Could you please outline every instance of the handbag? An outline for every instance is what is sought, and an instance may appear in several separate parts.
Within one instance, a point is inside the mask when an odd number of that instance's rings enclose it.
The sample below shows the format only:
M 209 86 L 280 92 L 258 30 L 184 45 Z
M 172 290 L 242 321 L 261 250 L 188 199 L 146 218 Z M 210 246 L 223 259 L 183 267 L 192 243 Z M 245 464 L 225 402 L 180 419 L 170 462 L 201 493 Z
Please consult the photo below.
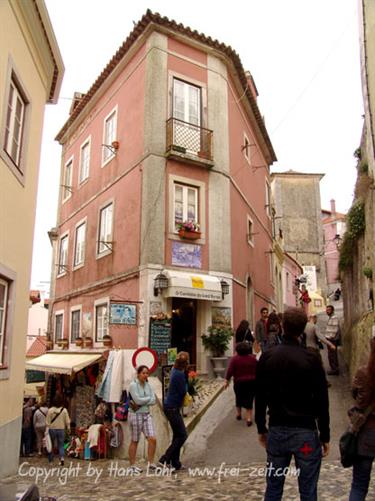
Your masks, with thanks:
M 189 407 L 193 401 L 193 397 L 187 392 L 186 393 L 183 400 L 183 407 Z
M 350 429 L 349 429 L 340 437 L 339 444 L 341 463 L 344 468 L 347 468 L 353 466 L 354 461 L 357 456 L 358 446 L 358 434 Z
M 355 460 L 358 454 L 358 434 L 361 428 L 366 421 L 368 415 L 372 412 L 375 407 L 375 403 L 372 403 L 363 413 L 363 420 L 359 426 L 355 426 L 351 425 L 343 434 L 340 438 L 339 442 L 340 458 L 342 466 L 346 468 L 353 466 Z
M 49 432 L 48 428 L 47 428 L 44 435 L 43 440 L 43 444 L 47 451 L 47 453 L 51 453 L 52 451 L 52 441 Z

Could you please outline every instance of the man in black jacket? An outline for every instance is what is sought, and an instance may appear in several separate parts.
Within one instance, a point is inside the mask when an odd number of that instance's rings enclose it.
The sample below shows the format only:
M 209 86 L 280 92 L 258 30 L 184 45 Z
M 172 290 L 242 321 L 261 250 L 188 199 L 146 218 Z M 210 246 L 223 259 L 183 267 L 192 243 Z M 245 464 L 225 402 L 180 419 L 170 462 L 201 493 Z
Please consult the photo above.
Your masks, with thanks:
M 328 393 L 324 370 L 318 356 L 299 345 L 298 338 L 304 331 L 307 320 L 305 312 L 300 308 L 289 308 L 283 314 L 284 339 L 283 344 L 271 348 L 262 355 L 257 365 L 256 380 L 256 412 L 255 416 L 260 442 L 267 450 L 267 487 L 264 501 L 276 501 L 282 499 L 285 476 L 289 471 L 290 460 L 294 455 L 298 476 L 298 482 L 301 501 L 313 501 L 317 499 L 317 486 L 322 456 L 328 455 L 330 438 Z M 269 431 L 266 425 L 266 413 L 268 407 L 269 417 Z

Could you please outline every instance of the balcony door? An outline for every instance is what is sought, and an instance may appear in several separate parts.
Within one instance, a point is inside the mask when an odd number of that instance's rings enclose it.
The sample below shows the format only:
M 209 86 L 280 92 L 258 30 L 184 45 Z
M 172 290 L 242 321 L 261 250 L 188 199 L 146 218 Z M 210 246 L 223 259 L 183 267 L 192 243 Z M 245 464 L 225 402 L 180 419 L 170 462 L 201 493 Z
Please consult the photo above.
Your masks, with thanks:
M 174 122 L 173 133 L 174 145 L 185 148 L 186 152 L 196 154 L 200 151 L 201 136 L 200 132 L 201 122 L 201 88 L 174 78 L 173 85 L 173 114 Z

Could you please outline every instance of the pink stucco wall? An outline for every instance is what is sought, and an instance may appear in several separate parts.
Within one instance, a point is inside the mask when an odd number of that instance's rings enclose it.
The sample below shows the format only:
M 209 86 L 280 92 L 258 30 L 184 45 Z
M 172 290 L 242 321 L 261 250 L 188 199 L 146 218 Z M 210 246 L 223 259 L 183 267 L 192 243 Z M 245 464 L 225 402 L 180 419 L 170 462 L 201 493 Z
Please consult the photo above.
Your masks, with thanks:
M 234 90 L 233 84 L 229 81 L 228 90 L 228 103 L 230 158 L 230 173 L 239 189 L 231 183 L 231 216 L 232 230 L 231 234 L 233 274 L 236 279 L 245 284 L 248 276 L 250 276 L 254 292 L 254 316 L 258 319 L 260 307 L 269 305 L 265 299 L 273 296 L 273 288 L 270 275 L 270 251 L 272 246 L 271 231 L 271 221 L 267 214 L 266 207 L 266 179 L 269 179 L 267 164 L 257 146 L 250 146 L 250 163 L 245 157 L 242 147 L 244 143 L 244 132 L 251 144 L 256 143 L 255 138 L 245 114 L 240 104 L 239 96 Z M 235 326 L 244 318 L 248 316 L 246 310 L 246 288 L 236 285 L 233 289 L 234 296 L 233 305 Z M 247 237 L 247 216 L 250 216 L 253 223 L 253 246 L 249 245 Z M 249 203 L 253 210 L 249 208 Z

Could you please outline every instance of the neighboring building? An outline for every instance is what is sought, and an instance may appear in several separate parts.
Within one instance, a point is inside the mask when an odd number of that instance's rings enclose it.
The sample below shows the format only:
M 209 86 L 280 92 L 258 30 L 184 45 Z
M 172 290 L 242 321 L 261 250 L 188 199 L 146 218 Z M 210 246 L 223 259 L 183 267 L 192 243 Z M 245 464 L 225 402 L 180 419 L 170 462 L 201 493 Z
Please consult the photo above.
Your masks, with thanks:
M 103 346 L 103 336 L 110 335 L 115 346 L 132 349 L 149 345 L 150 326 L 158 315 L 171 317 L 171 339 L 165 345 L 187 350 L 200 372 L 208 370 L 200 336 L 212 322 L 226 322 L 235 326 L 245 317 L 253 324 L 261 306 L 274 304 L 269 166 L 276 158 L 257 104 L 257 92 L 251 74 L 245 73 L 238 56 L 231 48 L 148 10 L 86 94 L 76 94 L 69 119 L 58 134 L 57 139 L 63 147 L 60 200 L 56 228 L 49 233 L 54 247 L 54 275 L 51 288 L 51 310 L 50 329 L 56 342 L 61 337 L 69 338 L 73 350 L 77 336 L 93 336 L 95 349 Z M 179 234 L 178 225 L 187 219 L 199 223 L 199 233 Z M 150 347 L 161 349 L 155 336 Z
M 326 210 L 322 210 L 322 220 L 324 239 L 324 253 L 327 281 L 327 294 L 329 298 L 339 287 L 341 290 L 341 283 L 339 279 L 339 271 L 338 267 L 339 259 L 339 246 L 344 234 L 346 230 L 346 215 L 336 211 L 335 199 L 330 201 L 331 206 L 330 211 Z
M 347 231 L 340 246 L 340 267 L 342 282 L 345 326 L 344 351 L 352 375 L 369 354 L 369 341 L 373 333 L 375 322 L 374 306 L 375 240 L 375 207 L 374 192 L 375 162 L 374 158 L 375 146 L 375 3 L 370 0 L 361 0 L 359 4 L 360 24 L 360 42 L 362 85 L 365 117 L 360 147 L 354 152 L 358 160 L 357 168 L 358 172 L 355 190 L 354 202 L 347 215 Z
M 19 459 L 24 382 L 26 341 L 31 265 L 40 153 L 45 103 L 56 103 L 64 71 L 63 64 L 46 8 L 43 0 L 24 1 L 20 0 L 1 0 L 0 5 L 0 15 L 2 30 L 0 41 L 0 188 L 0 337 L 0 392 L 2 404 L 0 411 L 0 440 L 2 451 L 0 458 L 0 477 L 16 473 Z
M 294 258 L 302 266 L 315 267 L 317 279 L 317 289 L 324 296 L 326 292 L 326 276 L 324 260 L 324 247 L 321 214 L 320 189 L 319 183 L 324 174 L 301 173 L 290 170 L 282 173 L 273 173 L 271 177 L 272 181 L 272 190 L 275 207 L 275 224 L 276 232 L 281 230 L 283 235 L 284 251 Z
M 284 309 L 290 307 L 294 307 L 299 305 L 298 300 L 299 295 L 298 290 L 296 283 L 296 279 L 300 277 L 303 273 L 303 270 L 301 266 L 292 256 L 287 253 L 284 253 L 283 268 L 283 305 Z

